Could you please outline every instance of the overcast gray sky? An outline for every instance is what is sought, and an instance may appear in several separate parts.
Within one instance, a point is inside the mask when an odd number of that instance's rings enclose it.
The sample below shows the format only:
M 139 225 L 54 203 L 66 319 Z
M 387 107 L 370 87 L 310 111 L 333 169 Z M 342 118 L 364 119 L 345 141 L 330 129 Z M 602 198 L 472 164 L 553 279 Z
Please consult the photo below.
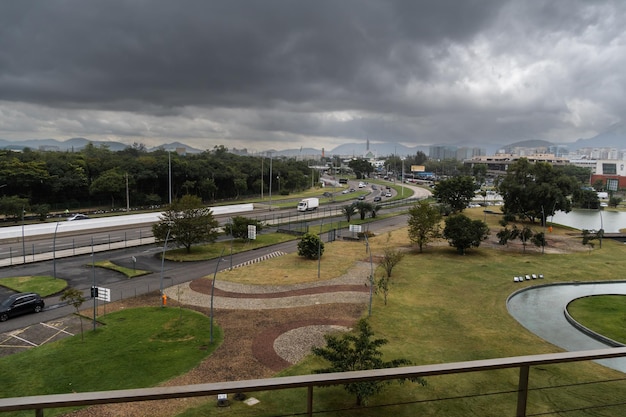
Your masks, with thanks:
M 247 0 L 154 0 L 100 1 L 78 0 L 24 0 L 0 2 L 0 139 L 16 139 L 85 137 L 94 140 L 112 140 L 153 146 L 178 140 L 203 150 L 218 145 L 256 150 L 309 147 L 329 149 L 346 142 L 396 142 L 411 146 L 437 144 L 504 144 L 530 139 L 569 142 L 592 136 L 623 120 L 626 107 L 626 2 L 622 0 L 405 0 Z

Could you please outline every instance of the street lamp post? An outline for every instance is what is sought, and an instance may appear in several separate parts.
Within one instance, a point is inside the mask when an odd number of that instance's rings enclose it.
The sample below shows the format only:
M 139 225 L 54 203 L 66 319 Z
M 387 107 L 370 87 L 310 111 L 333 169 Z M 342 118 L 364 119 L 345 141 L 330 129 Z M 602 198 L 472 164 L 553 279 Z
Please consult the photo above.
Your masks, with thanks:
M 401 177 L 402 185 L 402 198 L 404 195 L 404 162 L 405 158 L 403 158 L 401 159 L 402 163 L 402 173 Z
M 272 157 L 272 153 L 270 151 L 270 166 L 269 185 L 269 209 L 271 212 L 272 208 L 272 178 L 273 174 L 272 169 L 272 161 L 273 161 Z
M 169 203 L 171 206 L 172 202 L 172 180 L 171 159 L 171 151 L 168 150 L 168 187 Z
M 161 272 L 160 277 L 160 289 L 161 303 L 161 307 L 165 307 L 164 292 L 164 282 L 163 284 L 164 276 L 164 263 L 166 250 L 170 234 L 171 229 L 168 228 L 168 229 L 162 252 Z

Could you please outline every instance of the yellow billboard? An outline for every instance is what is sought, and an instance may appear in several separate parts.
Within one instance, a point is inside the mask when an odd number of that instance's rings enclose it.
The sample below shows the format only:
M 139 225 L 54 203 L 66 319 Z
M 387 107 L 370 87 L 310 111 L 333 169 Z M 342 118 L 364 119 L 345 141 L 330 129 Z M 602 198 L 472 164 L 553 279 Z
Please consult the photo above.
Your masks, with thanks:
M 424 172 L 425 170 L 425 166 L 417 165 L 411 165 L 411 172 Z

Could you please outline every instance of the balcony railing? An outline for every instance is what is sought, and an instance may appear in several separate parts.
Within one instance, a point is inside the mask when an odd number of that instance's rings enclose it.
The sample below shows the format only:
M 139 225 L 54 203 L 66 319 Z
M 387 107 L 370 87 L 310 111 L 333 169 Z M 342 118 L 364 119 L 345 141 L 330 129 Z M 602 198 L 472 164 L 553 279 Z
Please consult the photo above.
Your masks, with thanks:
M 45 409 L 93 405 L 207 396 L 222 394 L 303 388 L 307 388 L 307 395 L 303 402 L 301 415 L 313 416 L 314 412 L 314 388 L 358 382 L 401 379 L 509 369 L 519 369 L 519 380 L 517 390 L 517 404 L 515 410 L 511 410 L 511 414 L 520 417 L 526 416 L 529 388 L 530 368 L 536 366 L 615 358 L 626 356 L 626 347 L 596 350 L 524 356 L 442 364 L 339 373 L 320 374 L 241 381 L 166 387 L 78 393 L 35 396 L 0 399 L 0 413 L 4 412 L 24 410 L 33 410 L 36 417 L 43 417 Z M 615 398 L 615 404 L 602 403 L 593 408 L 626 407 L 626 400 L 622 398 Z M 553 414 L 564 410 L 554 410 Z

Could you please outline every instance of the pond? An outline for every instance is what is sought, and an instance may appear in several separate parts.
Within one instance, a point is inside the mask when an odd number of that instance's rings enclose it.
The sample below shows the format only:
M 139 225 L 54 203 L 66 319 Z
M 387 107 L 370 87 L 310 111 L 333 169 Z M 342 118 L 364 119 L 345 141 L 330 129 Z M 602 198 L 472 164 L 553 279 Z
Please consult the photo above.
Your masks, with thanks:
M 626 212 L 614 211 L 577 209 L 567 213 L 559 211 L 554 216 L 546 218 L 550 222 L 575 228 L 581 230 L 585 229 L 592 230 L 604 229 L 605 233 L 617 233 L 622 229 L 626 229 Z

